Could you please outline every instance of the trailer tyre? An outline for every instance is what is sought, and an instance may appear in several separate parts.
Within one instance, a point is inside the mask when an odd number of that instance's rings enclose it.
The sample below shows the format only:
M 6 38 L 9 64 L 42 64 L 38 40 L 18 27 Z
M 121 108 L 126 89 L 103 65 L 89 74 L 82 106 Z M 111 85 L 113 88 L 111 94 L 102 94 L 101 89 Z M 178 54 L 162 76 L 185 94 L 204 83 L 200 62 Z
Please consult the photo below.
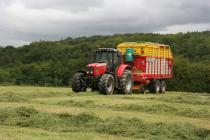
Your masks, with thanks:
M 165 93 L 166 91 L 166 84 L 165 80 L 162 80 L 160 84 L 160 93 Z
M 155 83 L 155 91 L 154 91 L 156 94 L 160 93 L 160 80 L 156 80 Z
M 141 94 L 145 94 L 145 89 L 143 85 L 142 84 L 139 90 L 139 91 Z
M 86 91 L 87 87 L 84 77 L 84 75 L 85 74 L 81 73 L 77 72 L 79 73 L 75 73 L 72 80 L 72 90 L 77 93 L 79 92 Z
M 125 70 L 123 73 L 122 77 L 120 79 L 120 93 L 127 94 L 131 94 L 132 92 L 133 84 L 133 80 L 132 75 L 130 70 Z
M 99 89 L 99 91 L 100 93 L 108 95 L 113 94 L 114 90 L 114 77 L 110 74 L 103 74 L 100 80 L 98 85 Z
M 155 94 L 160 93 L 160 80 L 155 80 L 150 84 L 149 89 L 150 93 L 157 93 Z

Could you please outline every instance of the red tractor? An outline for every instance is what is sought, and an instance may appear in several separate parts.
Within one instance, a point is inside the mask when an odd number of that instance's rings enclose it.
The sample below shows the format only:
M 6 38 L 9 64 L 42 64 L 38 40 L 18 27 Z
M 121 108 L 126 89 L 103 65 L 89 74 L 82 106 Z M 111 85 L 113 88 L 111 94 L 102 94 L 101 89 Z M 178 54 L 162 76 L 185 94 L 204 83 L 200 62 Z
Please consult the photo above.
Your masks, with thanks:
M 95 63 L 88 64 L 87 67 L 87 71 L 78 71 L 78 72 L 74 74 L 72 84 L 72 89 L 75 93 L 76 92 L 86 91 L 86 88 L 89 87 L 94 91 L 95 90 L 99 90 L 100 93 L 105 94 L 112 94 L 116 88 L 120 93 L 132 93 L 133 81 L 132 75 L 131 72 L 131 68 L 128 64 L 124 64 L 122 60 L 123 60 L 121 53 L 118 50 L 110 48 L 100 48 L 96 50 L 96 52 Z
M 128 43 L 123 43 L 117 46 L 117 49 L 107 48 L 100 48 L 96 50 L 95 63 L 88 64 L 86 70 L 79 71 L 74 74 L 72 82 L 72 90 L 75 92 L 81 92 L 85 91 L 89 87 L 93 90 L 91 91 L 97 90 L 103 94 L 112 94 L 115 90 L 119 93 L 126 94 L 132 93 L 133 90 L 139 91 L 144 93 L 145 88 L 148 88 L 150 92 L 157 93 L 164 93 L 166 89 L 166 84 L 165 79 L 172 77 L 172 64 L 173 60 L 171 52 L 170 47 L 166 45 L 150 43 L 135 43 L 132 42 Z

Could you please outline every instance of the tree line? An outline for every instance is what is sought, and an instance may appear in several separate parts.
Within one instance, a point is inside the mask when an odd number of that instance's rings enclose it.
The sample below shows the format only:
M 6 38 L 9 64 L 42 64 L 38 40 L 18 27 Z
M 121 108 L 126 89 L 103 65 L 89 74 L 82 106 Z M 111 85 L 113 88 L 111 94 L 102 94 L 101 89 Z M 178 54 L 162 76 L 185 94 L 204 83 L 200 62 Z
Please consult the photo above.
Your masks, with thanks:
M 94 36 L 88 37 L 68 38 L 58 41 L 40 41 L 31 43 L 31 44 L 16 48 L 12 46 L 0 47 L 0 84 L 23 84 L 47 86 L 70 86 L 70 80 L 74 72 L 85 67 L 85 66 L 90 60 L 90 50 L 95 50 L 97 46 L 115 48 L 117 44 L 124 42 L 131 42 L 142 41 L 166 44 L 170 45 L 172 49 L 174 57 L 174 78 L 168 81 L 168 89 L 175 91 L 205 92 L 210 92 L 210 31 L 204 32 L 181 33 L 175 34 L 155 34 L 149 33 L 145 34 L 141 33 L 129 34 L 119 34 L 107 36 Z

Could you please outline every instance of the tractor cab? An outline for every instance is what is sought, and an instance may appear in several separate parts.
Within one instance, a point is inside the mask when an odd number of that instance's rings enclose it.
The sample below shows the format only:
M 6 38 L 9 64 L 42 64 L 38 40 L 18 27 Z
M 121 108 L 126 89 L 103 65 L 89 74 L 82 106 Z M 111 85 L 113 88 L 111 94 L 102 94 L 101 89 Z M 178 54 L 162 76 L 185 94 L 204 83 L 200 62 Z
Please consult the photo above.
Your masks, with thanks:
M 104 94 L 111 94 L 117 89 L 119 93 L 123 93 L 127 94 L 132 92 L 133 80 L 130 68 L 130 66 L 126 64 L 123 64 L 122 57 L 121 53 L 116 49 L 108 48 L 100 48 L 96 50 L 94 62 L 87 65 L 87 70 L 83 71 L 79 71 L 74 74 L 72 82 L 72 90 L 75 92 L 79 92 L 86 91 L 87 87 L 91 87 L 92 91 L 97 90 L 101 93 Z
M 114 72 L 117 67 L 122 63 L 121 53 L 118 50 L 110 48 L 100 48 L 96 50 L 95 61 L 97 63 L 106 63 L 107 67 L 107 71 Z

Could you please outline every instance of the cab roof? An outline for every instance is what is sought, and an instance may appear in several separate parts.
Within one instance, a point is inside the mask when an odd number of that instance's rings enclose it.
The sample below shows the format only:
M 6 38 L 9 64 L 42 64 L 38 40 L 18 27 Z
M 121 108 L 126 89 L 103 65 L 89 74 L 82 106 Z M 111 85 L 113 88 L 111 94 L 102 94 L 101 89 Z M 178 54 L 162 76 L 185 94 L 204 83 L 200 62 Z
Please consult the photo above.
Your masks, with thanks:
M 109 48 L 99 48 L 95 51 L 100 52 L 118 52 L 118 50 L 117 49 Z

